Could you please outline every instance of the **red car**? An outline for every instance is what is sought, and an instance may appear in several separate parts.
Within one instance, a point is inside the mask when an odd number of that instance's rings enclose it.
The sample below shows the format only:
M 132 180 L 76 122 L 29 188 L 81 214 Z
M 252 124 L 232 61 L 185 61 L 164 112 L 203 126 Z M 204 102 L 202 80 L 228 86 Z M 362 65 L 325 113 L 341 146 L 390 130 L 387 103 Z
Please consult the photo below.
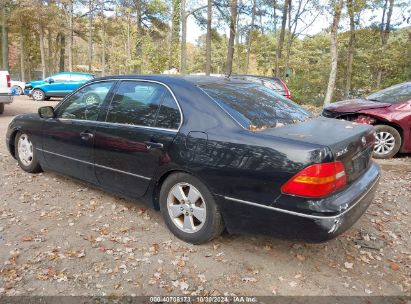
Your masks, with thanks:
M 356 99 L 337 102 L 330 105 L 323 110 L 322 116 L 346 120 L 373 125 L 375 126 L 376 136 L 376 144 L 375 142 L 373 157 L 383 159 L 392 157 L 399 152 L 404 153 L 411 153 L 411 82 L 401 83 L 370 95 L 363 99 Z

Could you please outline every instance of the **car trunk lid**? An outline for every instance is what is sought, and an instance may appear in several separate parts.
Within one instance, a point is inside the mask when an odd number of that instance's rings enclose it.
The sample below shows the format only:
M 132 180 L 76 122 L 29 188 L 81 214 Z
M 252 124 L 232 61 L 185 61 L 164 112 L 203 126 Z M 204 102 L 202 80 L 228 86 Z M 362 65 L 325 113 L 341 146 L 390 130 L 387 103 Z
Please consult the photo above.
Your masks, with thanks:
M 303 122 L 292 124 L 277 128 L 269 128 L 261 131 L 262 134 L 270 135 L 325 146 L 329 148 L 333 154 L 335 159 L 343 162 L 347 176 L 347 182 L 351 182 L 360 176 L 363 171 L 368 167 L 373 149 L 374 141 L 374 132 L 372 126 L 344 121 L 320 117 Z

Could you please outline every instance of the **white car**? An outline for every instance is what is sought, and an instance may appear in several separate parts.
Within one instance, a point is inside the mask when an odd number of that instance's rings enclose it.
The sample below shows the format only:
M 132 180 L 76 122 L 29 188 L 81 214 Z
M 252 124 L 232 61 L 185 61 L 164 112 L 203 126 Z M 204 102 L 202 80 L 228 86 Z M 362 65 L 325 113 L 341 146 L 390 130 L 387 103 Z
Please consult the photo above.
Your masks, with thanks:
M 18 81 L 12 80 L 11 81 L 11 86 L 12 90 L 14 89 L 18 94 L 19 95 L 24 95 L 25 83 L 25 82 Z
M 0 71 L 0 113 L 1 115 L 4 111 L 4 105 L 7 104 L 11 103 L 13 101 L 13 97 L 11 93 L 11 82 L 10 75 L 8 71 Z

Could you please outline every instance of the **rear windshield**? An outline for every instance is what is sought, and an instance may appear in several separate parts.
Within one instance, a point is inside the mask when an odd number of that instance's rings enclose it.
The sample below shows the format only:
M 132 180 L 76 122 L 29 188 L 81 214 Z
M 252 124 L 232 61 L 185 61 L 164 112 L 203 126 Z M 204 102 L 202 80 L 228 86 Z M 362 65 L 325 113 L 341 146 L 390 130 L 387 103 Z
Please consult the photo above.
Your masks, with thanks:
M 370 95 L 366 98 L 369 100 L 393 104 L 403 102 L 410 100 L 411 100 L 411 83 L 406 83 L 404 84 L 396 85 L 385 89 Z
M 279 127 L 285 125 L 304 121 L 313 116 L 308 112 L 290 100 L 285 98 L 272 90 L 261 85 L 253 83 L 209 83 L 198 86 L 203 90 L 221 106 L 244 127 L 253 130 L 261 130 L 267 128 Z

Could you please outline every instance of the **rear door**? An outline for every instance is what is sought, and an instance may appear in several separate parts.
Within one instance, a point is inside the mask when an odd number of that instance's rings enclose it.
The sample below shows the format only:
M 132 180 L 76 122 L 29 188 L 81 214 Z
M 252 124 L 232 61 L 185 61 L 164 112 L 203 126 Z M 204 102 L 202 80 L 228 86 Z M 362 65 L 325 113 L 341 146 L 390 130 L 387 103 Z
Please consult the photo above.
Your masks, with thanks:
M 69 88 L 70 79 L 70 75 L 65 73 L 61 73 L 63 74 L 57 74 L 50 77 L 49 79 L 53 79 L 52 80 L 48 85 L 44 86 L 46 89 L 46 94 L 50 96 L 64 96 L 71 92 L 73 90 Z
M 93 150 L 95 129 L 98 124 L 97 119 L 103 104 L 110 90 L 115 85 L 113 81 L 91 83 L 67 98 L 56 110 L 56 119 L 45 119 L 42 127 L 43 137 L 42 150 L 48 168 L 92 183 L 97 183 L 94 172 L 93 157 Z
M 122 80 L 118 86 L 107 112 L 105 119 L 96 129 L 94 146 L 96 173 L 99 183 L 104 187 L 131 197 L 141 197 L 145 193 L 152 178 L 158 166 L 170 160 L 167 156 L 167 149 L 177 134 L 181 119 L 179 108 L 170 90 L 162 84 L 148 81 Z

